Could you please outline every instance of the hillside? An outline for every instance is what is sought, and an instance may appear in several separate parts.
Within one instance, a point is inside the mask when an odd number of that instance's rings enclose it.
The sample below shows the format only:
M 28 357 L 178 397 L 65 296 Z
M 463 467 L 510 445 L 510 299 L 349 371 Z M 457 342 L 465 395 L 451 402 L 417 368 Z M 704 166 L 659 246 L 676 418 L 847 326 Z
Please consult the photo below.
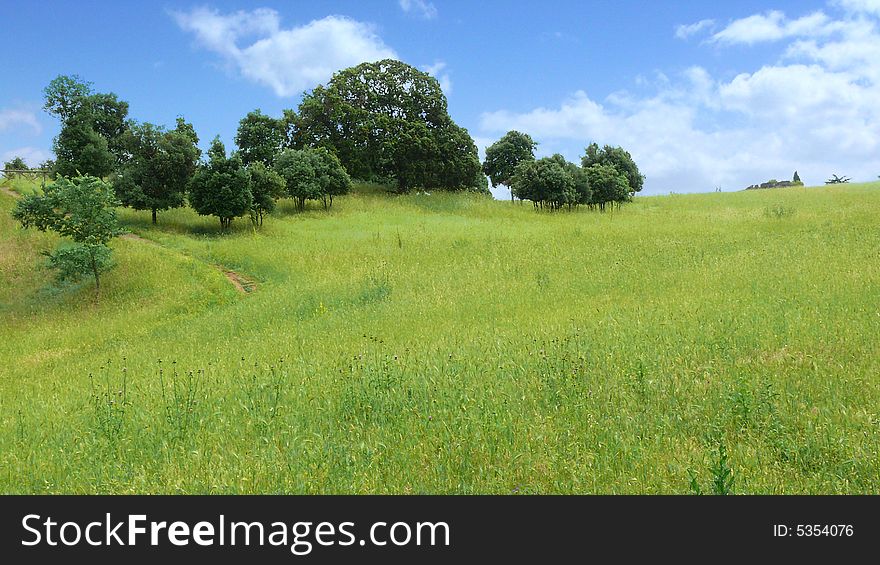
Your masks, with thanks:
M 299 214 L 288 200 L 257 230 L 240 218 L 229 235 L 219 235 L 216 219 L 198 217 L 190 209 L 162 213 L 154 228 L 148 213 L 121 211 L 125 226 L 140 237 L 113 241 L 117 268 L 102 280 L 102 300 L 94 305 L 90 285 L 56 287 L 39 254 L 55 244 L 52 236 L 19 229 L 9 217 L 13 196 L 0 196 L 0 492 L 527 493 L 537 492 L 678 493 L 710 489 L 720 450 L 728 452 L 736 493 L 848 493 L 880 491 L 880 222 L 880 183 L 839 187 L 643 197 L 615 212 L 536 213 L 531 206 L 459 194 L 393 196 L 364 189 L 335 201 L 329 213 L 317 208 Z M 231 270 L 256 287 L 241 293 L 223 273 Z

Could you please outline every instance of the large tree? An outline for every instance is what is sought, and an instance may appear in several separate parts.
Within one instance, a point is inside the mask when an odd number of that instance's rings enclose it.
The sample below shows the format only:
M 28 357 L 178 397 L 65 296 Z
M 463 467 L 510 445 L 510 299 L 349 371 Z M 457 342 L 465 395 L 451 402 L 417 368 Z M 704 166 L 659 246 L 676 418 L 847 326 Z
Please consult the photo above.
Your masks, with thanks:
M 286 138 L 286 125 L 284 120 L 279 120 L 263 114 L 258 110 L 254 110 L 246 115 L 240 122 L 235 139 L 242 162 L 246 165 L 256 162 L 261 162 L 266 165 L 271 165 L 277 155 L 281 150 Z
M 57 117 L 63 123 L 76 113 L 82 106 L 86 98 L 92 94 L 92 83 L 84 81 L 77 75 L 58 75 L 44 90 L 44 108 L 48 113 Z
M 529 135 L 513 130 L 504 135 L 501 139 L 494 143 L 486 149 L 485 158 L 482 167 L 483 172 L 488 176 L 493 187 L 504 184 L 509 187 L 516 168 L 521 161 L 534 160 L 534 150 L 537 144 Z M 514 195 L 511 189 L 511 200 L 514 201 Z
M 233 219 L 250 212 L 253 201 L 250 185 L 250 176 L 237 155 L 227 157 L 225 147 L 218 137 L 215 137 L 208 152 L 209 161 L 198 169 L 189 184 L 189 201 L 194 210 L 201 215 L 213 215 L 219 218 L 221 229 L 228 229 Z
M 24 228 L 34 227 L 42 231 L 53 231 L 64 237 L 68 237 L 73 240 L 73 245 L 62 247 L 48 254 L 51 266 L 58 269 L 58 279 L 77 279 L 84 275 L 92 275 L 95 281 L 96 300 L 100 292 L 100 275 L 112 266 L 110 250 L 106 243 L 121 233 L 118 223 L 115 208 L 118 204 L 111 186 L 98 178 L 89 176 L 68 179 L 63 177 L 45 187 L 43 194 L 25 196 L 17 203 L 12 216 L 19 221 Z
M 198 139 L 191 125 L 179 117 L 175 130 L 166 131 L 163 127 L 148 123 L 132 125 L 125 138 L 124 147 L 129 156 L 114 181 L 114 188 L 122 204 L 138 210 L 151 210 L 152 222 L 156 224 L 158 212 L 184 205 L 187 185 L 196 170 L 201 153 L 197 145 Z
M 607 145 L 601 148 L 595 142 L 586 147 L 585 154 L 582 159 L 582 165 L 585 169 L 593 165 L 607 165 L 612 166 L 625 177 L 628 185 L 630 196 L 642 190 L 644 177 L 640 172 L 630 153 L 620 147 L 614 147 Z
M 435 78 L 400 61 L 388 59 L 372 63 L 365 63 L 336 73 L 326 87 L 318 86 L 303 98 L 297 115 L 286 114 L 285 122 L 294 147 L 324 147 L 336 154 L 349 174 L 358 179 L 382 182 L 393 181 L 400 191 L 421 187 L 446 189 L 473 188 L 485 189 L 485 181 L 478 185 L 476 173 L 480 168 L 476 146 L 467 131 L 457 126 L 448 115 L 446 98 Z
M 56 157 L 56 171 L 58 175 L 70 177 L 85 175 L 99 177 L 105 177 L 113 171 L 116 165 L 116 159 L 110 150 L 107 139 L 96 132 L 92 125 L 89 113 L 85 112 L 77 112 L 63 123 L 61 131 L 54 141 L 53 146 Z
M 61 120 L 61 131 L 54 141 L 58 173 L 64 176 L 73 176 L 79 174 L 88 174 L 101 177 L 109 174 L 116 165 L 125 161 L 128 156 L 124 149 L 124 141 L 128 126 L 127 120 L 129 105 L 112 93 L 93 93 L 91 84 L 74 75 L 70 76 L 60 75 L 51 81 L 44 91 L 45 102 L 44 109 Z

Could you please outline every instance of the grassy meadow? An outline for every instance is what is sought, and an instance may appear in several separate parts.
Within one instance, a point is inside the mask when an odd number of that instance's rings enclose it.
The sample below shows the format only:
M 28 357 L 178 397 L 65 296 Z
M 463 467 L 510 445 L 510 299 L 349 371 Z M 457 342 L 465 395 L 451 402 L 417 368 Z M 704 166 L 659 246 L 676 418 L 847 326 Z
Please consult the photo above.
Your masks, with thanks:
M 159 245 L 132 239 L 113 240 L 116 268 L 102 279 L 102 300 L 94 303 L 92 283 L 57 285 L 39 253 L 57 244 L 55 236 L 20 229 L 9 215 L 15 199 L 0 192 L 0 493 L 708 493 L 729 470 L 733 493 L 880 493 L 880 183 L 863 185 L 643 197 L 615 212 L 535 212 L 531 206 L 463 194 L 391 195 L 366 187 L 335 201 L 330 213 L 316 207 L 300 214 L 285 200 L 260 230 L 238 218 L 231 234 L 220 235 L 218 222 L 185 209 L 160 213 L 158 226 L 151 226 L 149 212 L 119 211 L 126 229 Z M 240 293 L 220 270 L 231 269 L 257 283 L 252 293 Z M 12 188 L 27 192 L 26 182 L 14 181 Z

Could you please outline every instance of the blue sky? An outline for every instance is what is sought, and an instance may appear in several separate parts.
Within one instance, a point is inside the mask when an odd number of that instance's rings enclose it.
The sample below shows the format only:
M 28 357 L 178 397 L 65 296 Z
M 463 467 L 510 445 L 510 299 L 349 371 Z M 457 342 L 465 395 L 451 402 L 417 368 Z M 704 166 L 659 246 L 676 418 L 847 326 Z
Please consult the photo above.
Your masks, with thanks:
M 171 125 L 178 114 L 193 122 L 204 146 L 217 133 L 231 146 L 238 120 L 255 107 L 275 116 L 298 104 L 301 92 L 329 79 L 334 70 L 389 55 L 433 73 L 445 88 L 452 117 L 471 132 L 481 149 L 512 128 L 530 133 L 538 142 L 541 156 L 559 152 L 576 161 L 590 141 L 620 145 L 631 151 L 646 177 L 645 193 L 734 190 L 772 178 L 789 178 L 796 168 L 807 183 L 819 184 L 834 172 L 869 181 L 880 175 L 880 0 L 680 2 L 638 1 L 483 2 L 427 0 L 386 0 L 319 2 L 26 2 L 3 0 L 0 5 L 6 48 L 0 51 L 0 158 L 23 155 L 32 165 L 49 156 L 59 124 L 42 111 L 42 88 L 58 74 L 78 74 L 103 92 L 111 91 L 130 102 L 130 116 L 136 120 Z

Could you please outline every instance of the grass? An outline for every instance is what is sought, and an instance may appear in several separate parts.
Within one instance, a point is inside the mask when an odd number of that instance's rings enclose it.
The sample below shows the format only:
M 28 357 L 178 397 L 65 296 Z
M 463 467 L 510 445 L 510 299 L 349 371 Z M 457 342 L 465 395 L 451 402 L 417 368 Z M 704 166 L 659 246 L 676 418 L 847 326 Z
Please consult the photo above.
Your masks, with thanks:
M 536 213 L 531 207 L 456 194 L 393 196 L 372 188 L 335 201 L 330 213 L 317 208 L 298 214 L 287 201 L 257 231 L 240 218 L 229 235 L 218 235 L 218 222 L 183 209 L 161 213 L 155 228 L 146 212 L 121 211 L 126 227 L 161 246 L 126 239 L 113 242 L 118 267 L 102 280 L 102 302 L 93 304 L 90 282 L 59 288 L 39 265 L 54 237 L 19 230 L 9 217 L 12 197 L 0 196 L 0 493 L 636 493 L 879 493 L 880 469 L 880 183 L 834 187 L 646 197 L 613 213 Z M 258 284 L 250 295 L 237 292 L 214 265 L 235 270 Z

